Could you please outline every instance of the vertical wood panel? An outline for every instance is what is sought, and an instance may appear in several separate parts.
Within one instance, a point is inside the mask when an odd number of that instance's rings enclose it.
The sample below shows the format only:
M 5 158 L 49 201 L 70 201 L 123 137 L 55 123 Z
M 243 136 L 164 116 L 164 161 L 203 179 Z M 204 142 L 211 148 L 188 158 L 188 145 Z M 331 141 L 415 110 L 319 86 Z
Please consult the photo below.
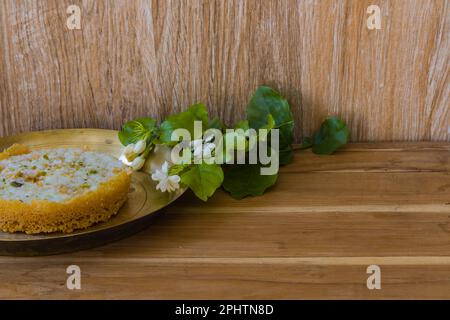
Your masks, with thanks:
M 0 7 L 0 135 L 40 129 L 67 127 L 87 127 L 118 128 L 123 121 L 137 116 L 150 115 L 160 119 L 171 112 L 182 110 L 188 105 L 200 101 L 207 103 L 212 114 L 219 115 L 229 124 L 243 117 L 246 104 L 256 86 L 266 84 L 276 87 L 289 99 L 295 115 L 297 137 L 310 134 L 328 114 L 341 115 L 350 124 L 353 141 L 390 140 L 448 140 L 450 93 L 450 5 L 448 0 L 341 0 L 242 0 L 213 1 L 189 0 L 84 1 L 78 0 L 2 0 Z M 71 31 L 66 28 L 66 9 L 69 4 L 79 4 L 82 11 L 82 30 Z M 382 14 L 382 29 L 369 31 L 366 27 L 366 8 L 371 4 L 379 4 Z

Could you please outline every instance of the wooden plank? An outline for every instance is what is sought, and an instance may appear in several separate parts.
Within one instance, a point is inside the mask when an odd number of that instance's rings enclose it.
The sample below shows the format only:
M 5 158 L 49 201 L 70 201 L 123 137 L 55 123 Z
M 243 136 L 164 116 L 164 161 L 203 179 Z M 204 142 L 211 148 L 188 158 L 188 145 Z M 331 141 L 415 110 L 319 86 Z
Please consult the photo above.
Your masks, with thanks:
M 439 213 L 422 212 L 418 213 L 367 213 L 363 212 L 349 213 L 338 212 L 334 213 L 320 213 L 278 212 L 273 206 L 271 212 L 211 212 L 207 210 L 171 212 L 162 216 L 148 229 L 134 236 L 112 244 L 85 252 L 73 253 L 69 257 L 101 256 L 128 259 L 151 257 L 170 257 L 174 258 L 191 257 L 332 257 L 347 256 L 408 256 L 425 255 L 446 256 L 450 249 L 450 211 Z
M 119 128 L 123 121 L 140 116 L 152 116 L 160 119 L 198 101 L 206 102 L 212 115 L 220 115 L 226 123 L 231 124 L 244 117 L 244 110 L 251 94 L 259 84 L 273 85 L 289 99 L 296 121 L 296 137 L 310 135 L 327 115 L 339 115 L 349 123 L 353 141 L 431 140 L 448 141 L 448 124 L 450 97 L 448 53 L 450 49 L 450 2 L 446 0 L 377 1 L 382 17 L 382 30 L 368 30 L 366 26 L 367 8 L 374 1 L 366 0 L 352 1 L 259 0 L 231 1 L 184 0 L 93 1 L 70 0 L 24 1 L 6 0 L 0 3 L 0 136 L 26 131 L 52 128 L 83 127 Z M 73 3 L 81 6 L 82 30 L 69 31 L 66 27 L 66 8 Z
M 402 258 L 362 258 L 318 259 L 314 258 L 286 260 L 280 259 L 265 260 L 225 259 L 200 259 L 144 260 L 131 260 L 125 265 L 122 259 L 111 261 L 100 257 L 95 259 L 78 260 L 68 259 L 52 263 L 17 262 L 1 263 L 2 270 L 9 270 L 9 273 L 0 272 L 0 298 L 83 299 L 205 299 L 312 299 L 316 298 L 347 299 L 379 299 L 414 298 L 419 299 L 448 298 L 450 293 L 450 262 L 448 258 L 433 261 L 433 257 L 415 258 L 409 261 Z M 82 274 L 81 290 L 70 291 L 66 287 L 66 267 L 74 263 L 80 266 Z M 368 290 L 366 286 L 366 267 L 373 263 L 377 264 L 381 267 L 382 290 Z
M 391 144 L 375 143 L 369 144 L 365 143 L 357 143 L 351 144 L 339 150 L 339 152 L 332 155 L 317 155 L 308 150 L 295 154 L 295 158 L 292 164 L 281 168 L 281 173 L 286 174 L 291 174 L 303 172 L 384 172 L 437 172 L 448 173 L 450 170 L 450 143 L 424 143 L 420 144 L 410 143 L 401 143 Z M 298 145 L 293 148 L 299 148 Z
M 258 212 L 270 212 L 275 205 L 278 212 L 296 210 L 305 212 L 331 212 L 335 211 L 352 212 L 361 210 L 361 206 L 372 212 L 378 212 L 389 211 L 393 212 L 410 211 L 424 211 L 428 210 L 441 212 L 447 210 L 450 200 L 449 187 L 450 172 L 409 172 L 405 173 L 361 172 L 307 172 L 293 175 L 287 173 L 280 176 L 277 184 L 270 189 L 270 195 L 266 197 L 254 197 L 242 201 L 231 199 L 225 192 L 218 192 L 212 201 L 202 205 L 202 209 L 212 213 L 217 212 L 231 212 L 235 210 Z M 190 197 L 183 204 L 183 212 L 192 212 L 199 208 L 200 202 Z

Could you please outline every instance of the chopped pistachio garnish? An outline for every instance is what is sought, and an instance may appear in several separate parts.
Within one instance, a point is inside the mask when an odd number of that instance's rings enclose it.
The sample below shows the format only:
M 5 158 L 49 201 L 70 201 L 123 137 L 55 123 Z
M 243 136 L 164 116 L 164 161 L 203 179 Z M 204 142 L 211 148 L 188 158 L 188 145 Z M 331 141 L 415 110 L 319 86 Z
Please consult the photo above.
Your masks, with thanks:
M 13 187 L 21 187 L 23 184 L 16 181 L 13 181 L 9 184 Z

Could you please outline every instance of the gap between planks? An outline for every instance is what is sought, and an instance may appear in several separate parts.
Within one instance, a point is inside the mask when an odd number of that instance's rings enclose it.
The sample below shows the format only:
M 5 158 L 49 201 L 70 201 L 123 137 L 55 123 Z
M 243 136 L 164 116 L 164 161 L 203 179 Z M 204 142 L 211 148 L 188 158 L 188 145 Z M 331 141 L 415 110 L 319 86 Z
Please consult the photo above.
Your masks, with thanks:
M 422 142 L 351 142 L 346 145 L 342 148 L 337 151 L 339 152 L 406 152 L 435 151 L 450 151 L 450 142 L 428 142 L 424 141 Z M 292 146 L 295 151 L 300 151 L 301 144 L 293 144 Z M 310 149 L 305 149 L 306 151 L 310 151 Z
M 276 212 L 281 213 L 295 213 L 299 214 L 314 213 L 353 213 L 357 212 L 366 213 L 419 213 L 423 212 L 434 213 L 450 213 L 450 203 L 444 204 L 426 204 L 422 205 L 418 204 L 406 205 L 350 205 L 308 206 L 281 206 L 276 208 Z M 236 213 L 236 211 L 250 213 L 274 212 L 274 207 L 256 207 L 258 206 L 247 207 L 241 206 L 228 208 L 223 206 L 224 207 L 208 207 L 208 213 Z M 198 206 L 183 206 L 182 211 L 184 213 L 196 213 L 200 210 Z M 167 213 L 176 212 L 180 209 L 175 206 L 173 209 L 171 208 L 167 210 Z
M 8 264 L 12 263 L 17 264 L 24 264 L 43 263 L 48 264 L 63 263 L 94 263 L 123 264 L 188 264 L 243 264 L 254 265 L 252 264 L 279 265 L 369 265 L 373 264 L 382 265 L 450 265 L 450 256 L 389 256 L 367 257 L 263 257 L 259 258 L 249 257 L 222 257 L 218 258 L 214 257 L 200 257 L 164 258 L 124 258 L 90 257 L 77 257 L 55 256 L 25 258 L 21 257 L 5 257 L 0 257 L 0 265 Z

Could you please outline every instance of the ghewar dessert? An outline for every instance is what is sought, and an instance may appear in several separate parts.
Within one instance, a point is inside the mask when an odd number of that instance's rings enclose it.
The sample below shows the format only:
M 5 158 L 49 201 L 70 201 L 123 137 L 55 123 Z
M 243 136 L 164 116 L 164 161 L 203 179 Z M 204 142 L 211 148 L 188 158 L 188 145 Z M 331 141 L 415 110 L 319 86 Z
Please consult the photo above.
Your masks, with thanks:
M 130 185 L 130 170 L 118 160 L 110 155 L 98 152 L 72 148 L 38 149 L 32 150 L 25 146 L 16 144 L 0 153 L 0 230 L 7 232 L 24 232 L 29 234 L 57 232 L 70 233 L 77 229 L 83 229 L 99 222 L 106 221 L 118 212 L 121 206 L 125 203 Z

